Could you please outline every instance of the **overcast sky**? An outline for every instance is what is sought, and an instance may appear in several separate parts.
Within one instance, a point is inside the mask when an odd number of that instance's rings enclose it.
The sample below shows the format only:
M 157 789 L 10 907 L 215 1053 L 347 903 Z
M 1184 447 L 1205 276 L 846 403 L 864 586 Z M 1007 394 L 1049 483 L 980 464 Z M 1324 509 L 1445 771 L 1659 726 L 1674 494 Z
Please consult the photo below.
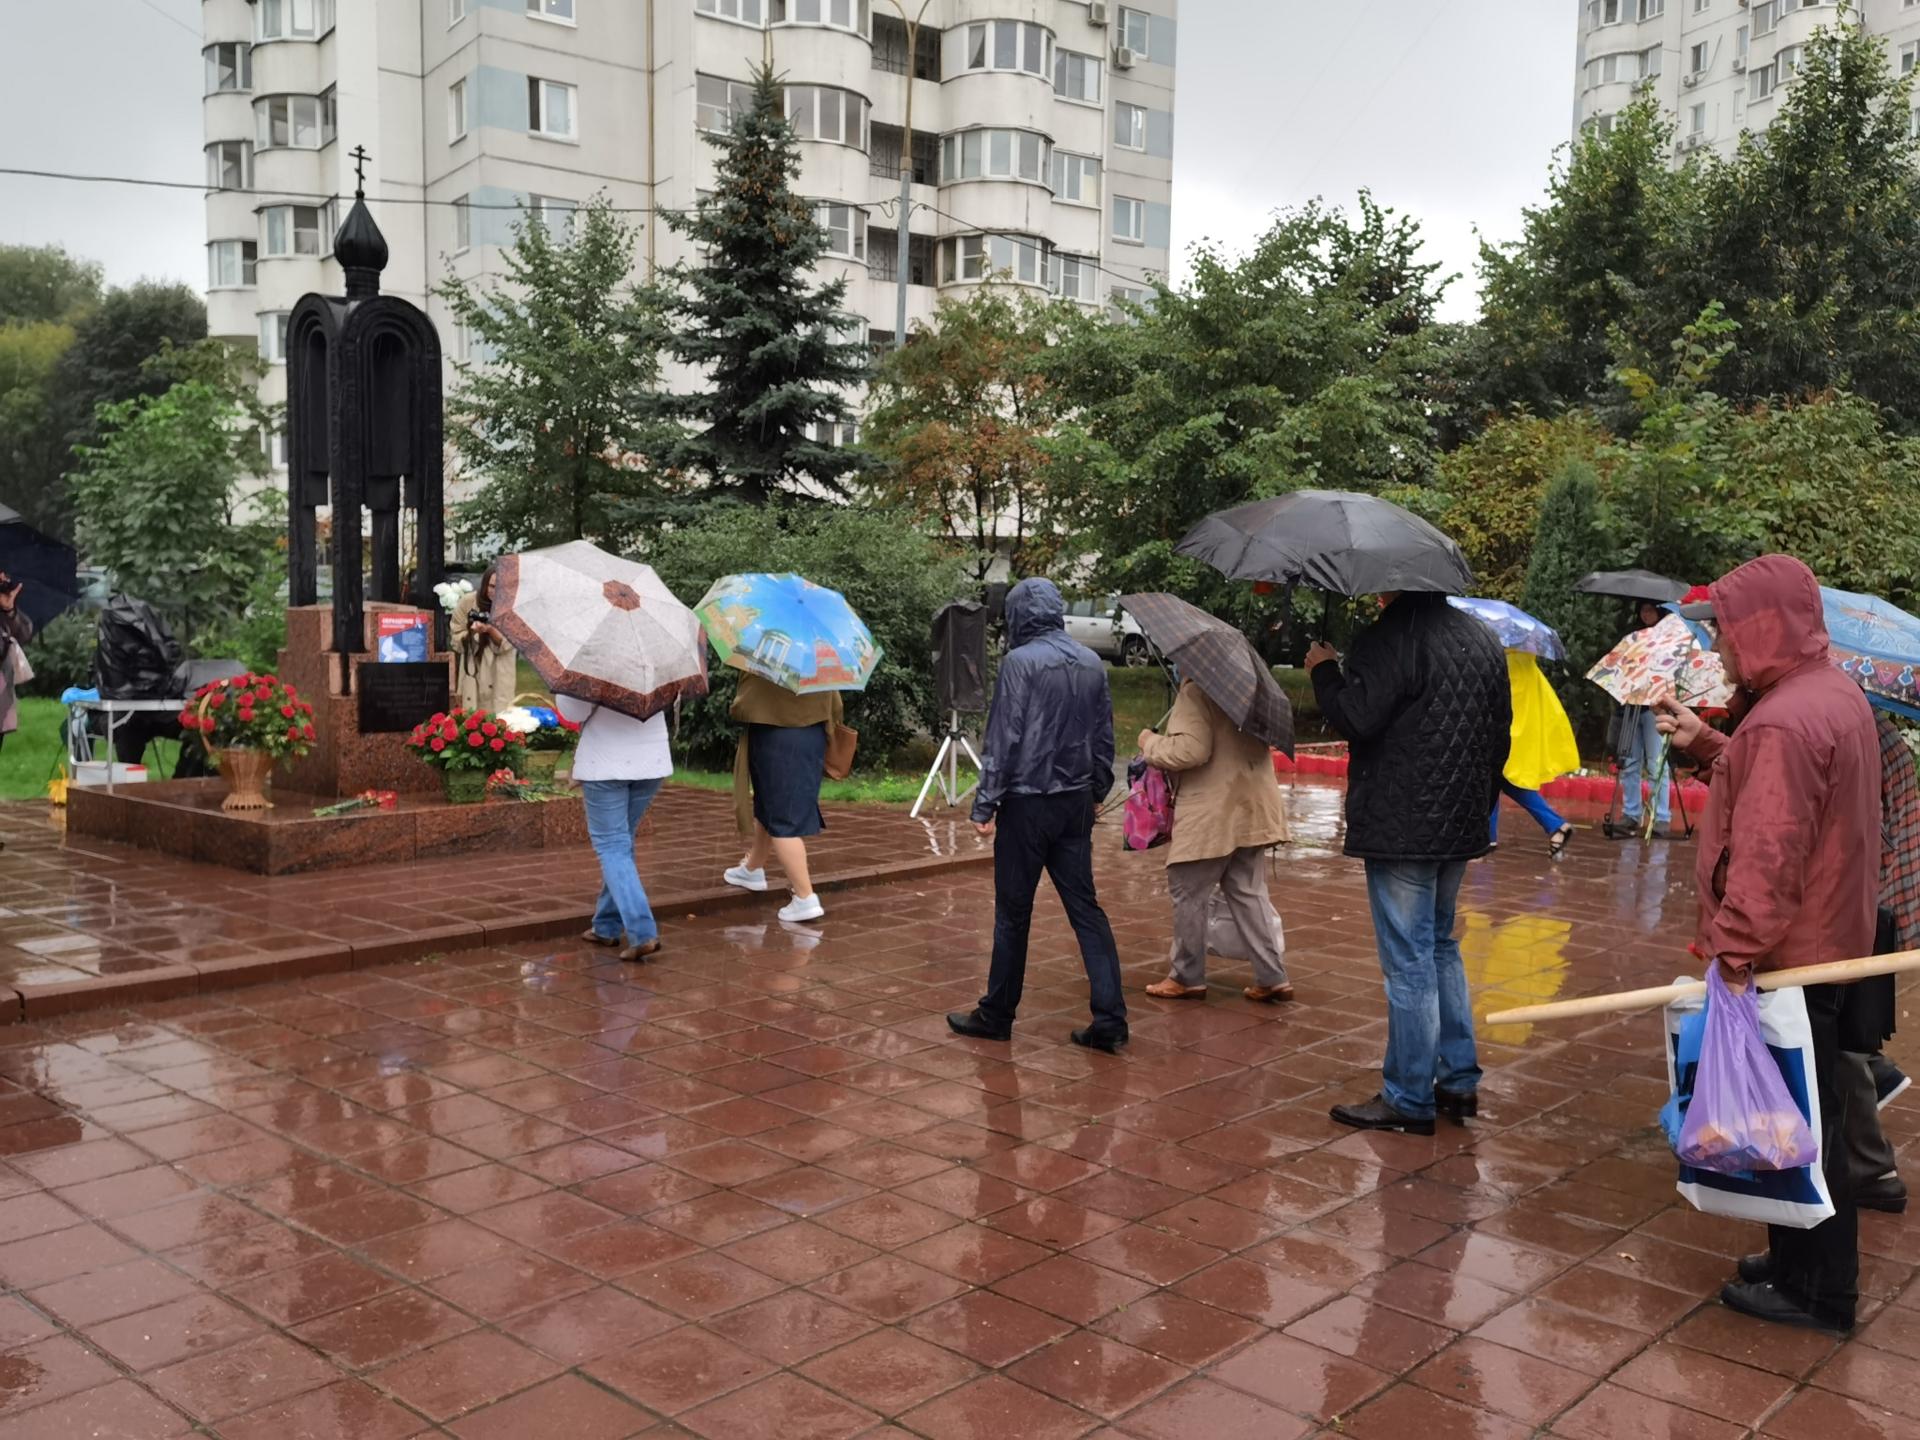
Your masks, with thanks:
M 1180 8 L 1173 236 L 1177 258 L 1204 236 L 1236 249 L 1261 232 L 1274 211 L 1316 195 L 1347 205 L 1359 189 L 1421 220 L 1432 257 L 1463 276 L 1450 293 L 1446 314 L 1463 319 L 1474 312 L 1475 228 L 1495 239 L 1514 235 L 1521 207 L 1539 197 L 1555 149 L 1567 139 L 1571 113 L 1576 7 L 1572 0 L 1184 0 Z M 0 166 L 130 175 L 197 183 L 203 173 L 197 2 L 185 0 L 0 0 Z M 151 275 L 205 284 L 203 208 L 199 192 L 87 185 L 0 175 L 0 242 L 57 243 L 104 262 L 110 283 Z

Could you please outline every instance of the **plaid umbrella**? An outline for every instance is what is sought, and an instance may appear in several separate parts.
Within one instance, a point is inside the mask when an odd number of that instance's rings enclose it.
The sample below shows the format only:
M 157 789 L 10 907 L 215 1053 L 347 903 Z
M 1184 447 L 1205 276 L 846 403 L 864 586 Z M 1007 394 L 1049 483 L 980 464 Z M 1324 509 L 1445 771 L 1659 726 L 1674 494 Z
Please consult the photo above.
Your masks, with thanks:
M 1121 606 L 1133 616 L 1154 646 L 1188 679 L 1192 679 L 1237 728 L 1290 757 L 1294 754 L 1294 729 L 1290 704 L 1269 669 L 1240 630 L 1169 593 L 1145 593 L 1122 596 Z

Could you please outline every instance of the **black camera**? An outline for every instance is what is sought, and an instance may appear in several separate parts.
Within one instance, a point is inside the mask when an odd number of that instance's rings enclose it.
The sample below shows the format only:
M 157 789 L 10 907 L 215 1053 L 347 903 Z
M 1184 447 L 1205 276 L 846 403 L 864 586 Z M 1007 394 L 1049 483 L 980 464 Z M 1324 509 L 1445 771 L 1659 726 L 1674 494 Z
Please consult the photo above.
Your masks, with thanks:
M 18 591 L 21 587 L 23 582 L 0 575 L 0 595 L 10 595 Z

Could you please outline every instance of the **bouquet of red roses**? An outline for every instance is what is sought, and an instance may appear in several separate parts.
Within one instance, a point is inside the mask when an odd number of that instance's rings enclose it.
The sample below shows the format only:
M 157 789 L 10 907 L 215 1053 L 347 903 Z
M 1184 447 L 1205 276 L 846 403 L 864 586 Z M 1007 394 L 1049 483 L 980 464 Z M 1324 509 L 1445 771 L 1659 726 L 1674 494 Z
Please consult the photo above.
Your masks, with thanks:
M 247 673 L 202 685 L 184 704 L 178 718 L 183 730 L 200 738 L 209 750 L 246 749 L 262 751 L 277 758 L 304 756 L 316 738 L 312 705 L 299 698 L 295 687 L 270 674 Z
M 465 711 L 457 707 L 447 713 L 437 713 L 410 732 L 406 746 L 427 764 L 446 770 L 489 770 L 519 767 L 524 761 L 525 749 L 520 737 L 485 710 Z

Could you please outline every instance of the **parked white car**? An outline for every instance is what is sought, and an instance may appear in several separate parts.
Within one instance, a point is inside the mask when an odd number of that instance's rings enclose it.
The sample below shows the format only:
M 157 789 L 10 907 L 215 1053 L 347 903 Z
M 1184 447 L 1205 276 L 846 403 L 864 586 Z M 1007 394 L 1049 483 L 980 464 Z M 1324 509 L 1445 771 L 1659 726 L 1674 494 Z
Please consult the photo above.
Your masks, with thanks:
M 1098 599 L 1079 598 L 1068 603 L 1065 625 L 1068 635 L 1104 658 L 1128 666 L 1143 666 L 1152 662 L 1147 640 L 1133 617 L 1119 609 L 1117 595 Z

